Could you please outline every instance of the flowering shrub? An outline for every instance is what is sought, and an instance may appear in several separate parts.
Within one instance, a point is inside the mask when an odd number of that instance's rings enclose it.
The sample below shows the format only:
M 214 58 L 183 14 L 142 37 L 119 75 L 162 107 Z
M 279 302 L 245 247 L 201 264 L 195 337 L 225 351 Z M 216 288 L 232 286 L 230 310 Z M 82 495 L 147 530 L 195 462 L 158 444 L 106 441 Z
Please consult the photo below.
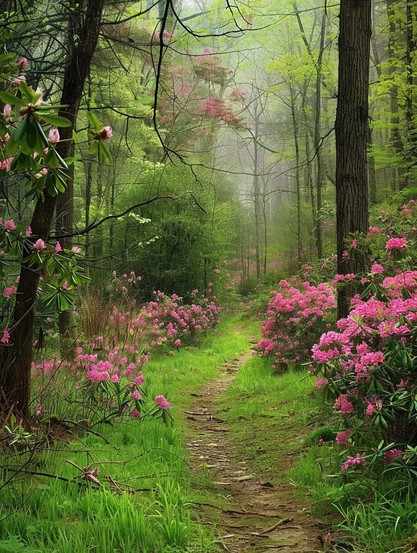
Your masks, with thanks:
M 42 407 L 54 398 L 50 393 L 50 387 L 53 383 L 56 389 L 64 392 L 68 408 L 66 412 L 79 419 L 86 420 L 89 427 L 105 422 L 111 422 L 121 417 L 128 417 L 142 419 L 148 416 L 159 416 L 166 422 L 170 416 L 168 412 L 172 405 L 160 394 L 152 401 L 146 401 L 145 378 L 141 369 L 148 360 L 147 354 L 139 352 L 137 346 L 130 344 L 112 347 L 100 336 L 93 343 L 78 347 L 75 358 L 71 363 L 55 359 L 49 360 L 44 359 L 38 363 L 32 363 L 32 376 L 42 403 L 37 404 L 35 414 L 38 418 L 42 416 Z
M 271 356 L 274 360 L 273 366 L 284 367 L 292 363 L 308 361 L 311 346 L 330 323 L 335 306 L 335 299 L 332 289 L 325 284 L 313 285 L 308 282 L 294 281 L 292 285 L 284 279 L 279 282 L 280 291 L 271 291 L 273 298 L 269 303 L 267 310 L 267 320 L 262 326 L 263 339 L 257 345 L 257 349 L 263 356 Z
M 414 448 L 417 444 L 417 375 L 415 369 L 417 354 L 417 270 L 414 270 L 416 257 L 415 238 L 415 219 L 417 212 L 417 204 L 412 200 L 399 210 L 398 223 L 386 211 L 379 215 L 379 227 L 372 226 L 367 237 L 358 236 L 354 248 L 365 245 L 372 253 L 372 264 L 368 273 L 360 276 L 352 275 L 348 278 L 359 280 L 365 287 L 361 296 L 357 295 L 352 299 L 349 316 L 338 321 L 336 331 L 326 332 L 312 348 L 313 364 L 310 369 L 318 376 L 316 384 L 333 402 L 333 409 L 339 420 L 340 429 L 335 441 L 351 453 L 341 466 L 343 472 L 356 471 L 359 466 L 376 465 L 383 467 L 394 462 L 399 466 L 416 463 Z
M 119 276 L 114 270 L 112 273 L 112 282 L 108 285 L 107 289 L 111 296 L 112 301 L 119 299 L 125 304 L 136 304 L 139 294 L 139 288 L 142 278 L 140 275 L 136 275 L 135 271 L 131 271 L 128 273 L 124 273 Z
M 47 398 L 51 396 L 51 384 L 58 391 L 64 391 L 65 398 L 73 412 L 73 416 L 87 420 L 93 425 L 123 416 L 142 418 L 149 415 L 159 416 L 166 422 L 169 418 L 170 403 L 161 395 L 157 395 L 153 403 L 145 402 L 144 378 L 142 367 L 148 362 L 148 349 L 165 348 L 177 348 L 195 341 L 197 336 L 218 322 L 221 309 L 211 300 L 198 296 L 198 290 L 194 291 L 194 302 L 190 305 L 184 305 L 181 298 L 175 295 L 168 296 L 160 292 L 155 292 L 155 299 L 136 309 L 131 295 L 138 293 L 137 287 L 141 277 L 131 272 L 118 276 L 113 273 L 112 292 L 120 293 L 115 299 L 125 298 L 129 311 L 113 306 L 106 320 L 105 335 L 89 337 L 84 343 L 79 343 L 74 360 L 70 362 L 53 358 L 32 364 L 32 376 L 42 405 L 47 405 Z
M 175 294 L 168 296 L 158 290 L 155 294 L 155 300 L 147 303 L 142 309 L 138 320 L 139 324 L 143 324 L 145 328 L 149 329 L 148 335 L 150 339 L 152 347 L 156 347 L 166 345 L 178 348 L 183 345 L 193 343 L 198 335 L 219 323 L 221 308 L 207 298 L 200 298 L 195 294 L 195 301 L 190 305 L 184 305 L 181 298 Z
M 99 337 L 94 343 L 84 345 L 77 348 L 75 359 L 71 362 L 54 359 L 48 360 L 44 359 L 38 363 L 32 362 L 32 377 L 36 386 L 42 404 L 46 404 L 54 397 L 51 393 L 51 385 L 55 386 L 55 391 L 63 391 L 72 416 L 84 419 L 91 425 L 112 420 L 117 417 L 125 415 L 137 418 L 142 414 L 144 393 L 142 386 L 145 380 L 142 371 L 142 367 L 148 360 L 146 356 L 140 354 L 135 346 L 128 344 L 112 347 L 106 344 L 103 337 Z
M 3 104 L 0 114 L 0 181 L 6 182 L 12 178 L 26 181 L 26 197 L 45 199 L 45 192 L 54 197 L 66 190 L 68 164 L 59 154 L 60 133 L 57 127 L 70 127 L 72 122 L 58 114 L 60 106 L 55 106 L 44 100 L 42 91 L 32 89 L 26 82 L 24 71 L 28 66 L 28 60 L 12 53 L 2 55 L 2 89 L 0 93 L 0 100 Z M 12 345 L 13 333 L 9 327 L 13 310 L 19 290 L 19 282 L 13 274 L 22 258 L 34 273 L 41 275 L 42 284 L 37 289 L 47 307 L 54 307 L 58 312 L 70 309 L 75 298 L 75 288 L 88 280 L 77 265 L 78 248 L 63 251 L 60 243 L 50 244 L 38 235 L 34 235 L 30 226 L 26 228 L 10 215 L 0 219 L 0 284 L 1 343 Z M 112 134 L 110 127 L 106 127 L 95 117 L 96 132 L 91 138 L 91 143 L 101 162 L 109 161 L 108 148 L 104 143 Z M 7 74 L 12 75 L 21 70 L 19 77 L 6 78 Z
M 230 77 L 234 72 L 234 70 L 223 66 L 221 58 L 218 54 L 213 53 L 210 48 L 205 48 L 202 54 L 194 56 L 194 64 L 193 69 L 196 76 L 202 80 L 214 83 L 214 84 L 225 85 Z

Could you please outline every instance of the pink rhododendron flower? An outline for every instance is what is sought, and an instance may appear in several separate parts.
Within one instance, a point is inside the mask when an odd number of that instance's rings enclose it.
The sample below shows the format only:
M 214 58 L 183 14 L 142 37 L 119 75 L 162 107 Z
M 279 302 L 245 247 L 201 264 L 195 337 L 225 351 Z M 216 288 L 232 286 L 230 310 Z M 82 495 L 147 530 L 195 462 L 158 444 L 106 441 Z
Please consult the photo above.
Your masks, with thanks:
M 343 414 L 348 414 L 352 412 L 353 410 L 353 405 L 347 398 L 347 394 L 341 394 L 336 400 L 333 406 L 334 410 L 339 410 Z
M 336 437 L 336 441 L 338 445 L 350 446 L 348 445 L 350 445 L 349 441 L 348 441 L 352 433 L 352 430 L 348 428 L 344 431 L 337 433 Z
M 131 394 L 131 398 L 135 400 L 141 400 L 141 395 L 139 391 L 138 390 L 134 390 Z
M 342 464 L 340 469 L 343 473 L 344 472 L 350 469 L 351 467 L 363 465 L 365 464 L 361 454 L 357 453 L 355 457 L 349 456 L 346 461 Z
M 373 264 L 371 268 L 371 272 L 375 274 L 382 274 L 384 271 L 385 270 L 383 266 L 379 264 Z
M 384 454 L 384 458 L 387 463 L 390 463 L 396 459 L 400 459 L 401 458 L 405 455 L 405 451 L 395 448 L 388 451 Z
M 113 135 L 113 131 L 111 127 L 110 126 L 106 126 L 102 128 L 99 133 L 100 138 L 104 140 L 110 139 Z
M 319 377 L 316 379 L 315 386 L 315 387 L 319 389 L 326 385 L 328 383 L 328 379 L 324 377 Z
M 167 410 L 171 408 L 171 405 L 166 399 L 163 395 L 159 395 L 155 397 L 155 402 L 158 406 L 160 408 L 163 410 Z
M 10 286 L 12 287 L 8 287 L 4 288 L 3 292 L 3 296 L 5 297 L 9 297 L 17 293 L 17 287 L 15 286 Z
M 45 249 L 46 247 L 45 242 L 41 239 L 39 239 L 35 242 L 34 247 L 37 251 L 41 251 Z
M 54 247 L 55 253 L 60 253 L 62 250 L 62 248 L 59 241 L 57 241 Z
M 12 231 L 16 230 L 16 225 L 13 220 L 14 219 L 9 219 L 4 222 L 4 226 L 6 229 L 7 230 Z
M 99 468 L 97 467 L 92 470 L 87 467 L 83 469 L 83 474 L 81 477 L 82 479 L 96 483 L 96 484 L 100 484 L 100 482 L 98 478 L 97 477 L 99 473 Z
M 25 231 L 25 235 L 26 237 L 30 237 L 32 233 L 32 230 L 30 226 L 26 228 Z
M 1 337 L 0 342 L 4 344 L 8 344 L 10 339 L 10 334 L 8 329 L 4 329 L 3 332 L 2 339 Z
M 11 83 L 16 86 L 16 87 L 20 85 L 21 82 L 25 82 L 26 81 L 26 77 L 24 75 L 20 75 L 19 77 L 11 79 Z
M 408 242 L 406 238 L 397 238 L 393 237 L 395 238 L 390 238 L 386 243 L 384 248 L 388 251 L 398 250 L 402 250 L 406 248 Z

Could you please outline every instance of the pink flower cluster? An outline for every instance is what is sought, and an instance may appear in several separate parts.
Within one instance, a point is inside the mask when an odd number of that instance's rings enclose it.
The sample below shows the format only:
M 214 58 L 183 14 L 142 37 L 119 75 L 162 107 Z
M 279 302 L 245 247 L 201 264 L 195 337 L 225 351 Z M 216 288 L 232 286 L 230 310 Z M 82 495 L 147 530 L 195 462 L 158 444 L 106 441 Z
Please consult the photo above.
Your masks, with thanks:
M 406 248 L 407 244 L 407 239 L 405 238 L 398 238 L 394 237 L 392 238 L 391 238 L 387 241 L 385 246 L 386 250 L 390 251 L 397 250 L 403 250 Z
M 221 308 L 207 298 L 200 298 L 199 303 L 195 302 L 190 305 L 184 305 L 181 298 L 175 294 L 168 296 L 161 291 L 154 292 L 155 300 L 147 303 L 141 310 L 138 321 L 148 332 L 152 347 L 170 345 L 179 348 L 182 344 L 192 343 L 198 335 L 219 323 Z
M 163 395 L 159 395 L 155 397 L 155 402 L 160 409 L 165 410 L 169 410 L 171 407 L 171 403 L 169 403 Z
M 239 126 L 242 122 L 242 118 L 234 112 L 233 106 L 229 104 L 224 100 L 222 99 L 209 96 L 202 101 L 201 110 L 202 114 L 212 118 L 216 118 L 224 122 L 229 125 L 234 126 Z
M 148 357 L 138 351 L 138 347 L 127 343 L 121 346 L 112 346 L 99 337 L 88 345 L 78 346 L 75 358 L 72 363 L 55 359 L 44 359 L 39 363 L 32 363 L 32 378 L 37 384 L 39 393 L 43 393 L 43 387 L 50 387 L 52 383 L 56 382 L 58 387 L 63 385 L 67 386 L 71 384 L 83 393 L 84 405 L 93 407 L 96 415 L 100 418 L 109 418 L 122 415 L 138 416 L 136 411 L 140 412 L 142 399 L 142 386 L 145 380 L 142 370 L 143 365 L 148 361 Z M 112 335 L 111 343 L 116 338 Z
M 194 66 L 193 68 L 195 75 L 205 81 L 223 85 L 234 72 L 233 70 L 225 68 L 222 64 L 221 57 L 217 54 L 212 53 L 211 48 L 205 48 L 202 54 L 194 57 Z
M 387 463 L 390 463 L 397 459 L 400 459 L 404 457 L 405 453 L 402 449 L 395 448 L 388 451 L 384 454 L 384 458 Z
M 268 319 L 261 325 L 263 338 L 255 348 L 264 356 L 274 357 L 274 366 L 283 366 L 297 362 L 308 361 L 311 347 L 328 325 L 328 320 L 335 308 L 335 300 L 333 292 L 330 287 L 325 284 L 313 285 L 308 282 L 300 282 L 295 280 L 292 285 L 283 279 L 279 284 L 281 290 L 271 292 L 273 299 L 269 302 L 266 314 Z
M 349 456 L 345 462 L 341 465 L 340 469 L 343 473 L 344 472 L 352 468 L 353 467 L 361 466 L 365 465 L 365 461 L 360 453 L 358 453 L 353 457 L 354 456 Z
M 380 224 L 364 239 L 374 255 L 369 273 L 360 280 L 367 283 L 361 298 L 358 294 L 351 300 L 349 316 L 338 321 L 336 330 L 325 332 L 312 348 L 312 370 L 318 377 L 317 386 L 333 399 L 334 412 L 346 429 L 336 435 L 336 443 L 352 448 L 361 448 L 363 453 L 349 458 L 342 466 L 342 472 L 361 463 L 368 453 L 370 459 L 375 458 L 375 451 L 380 451 L 378 457 L 389 463 L 404 456 L 404 445 L 416 446 L 417 424 L 417 407 L 415 400 L 417 385 L 415 362 L 417 355 L 417 271 L 414 266 L 417 260 L 415 224 L 417 205 L 412 201 L 402 207 L 398 217 L 385 212 L 380 215 Z M 390 444 L 389 452 L 379 448 L 380 443 Z M 406 257 L 392 253 L 406 251 Z

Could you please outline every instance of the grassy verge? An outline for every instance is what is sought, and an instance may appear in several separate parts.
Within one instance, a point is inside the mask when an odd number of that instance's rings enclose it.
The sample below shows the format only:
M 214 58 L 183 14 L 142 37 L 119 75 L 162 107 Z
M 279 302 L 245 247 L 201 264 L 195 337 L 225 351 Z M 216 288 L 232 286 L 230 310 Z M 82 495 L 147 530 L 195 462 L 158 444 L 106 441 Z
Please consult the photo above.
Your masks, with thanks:
M 236 318 L 224 321 L 219 327 L 203 340 L 200 348 L 184 348 L 173 356 L 154 356 L 144 368 L 147 395 L 151 398 L 162 393 L 172 402 L 173 423 L 168 419 L 165 425 L 161 419 L 130 420 L 113 425 L 103 425 L 95 429 L 97 434 L 88 433 L 70 442 L 57 441 L 46 450 L 29 453 L 13 452 L 2 458 L 2 486 L 0 490 L 0 553 L 19 551 L 34 553 L 159 553 L 180 552 L 213 553 L 216 549 L 213 536 L 209 529 L 194 522 L 191 517 L 193 497 L 183 447 L 184 420 L 183 411 L 195 399 L 191 394 L 207 380 L 217 375 L 223 363 L 247 349 L 251 323 L 240 323 Z M 7 485 L 8 478 L 14 474 L 13 465 L 20 466 L 21 472 Z
M 276 484 L 284 481 L 288 482 L 288 474 L 283 472 L 295 462 L 299 453 L 305 449 L 305 439 L 308 428 L 319 419 L 319 406 L 317 400 L 310 394 L 314 383 L 304 372 L 290 372 L 279 375 L 273 372 L 267 360 L 255 355 L 239 372 L 235 381 L 222 400 L 226 418 L 232 423 L 238 447 L 250 458 L 253 466 L 262 471 L 265 477 Z

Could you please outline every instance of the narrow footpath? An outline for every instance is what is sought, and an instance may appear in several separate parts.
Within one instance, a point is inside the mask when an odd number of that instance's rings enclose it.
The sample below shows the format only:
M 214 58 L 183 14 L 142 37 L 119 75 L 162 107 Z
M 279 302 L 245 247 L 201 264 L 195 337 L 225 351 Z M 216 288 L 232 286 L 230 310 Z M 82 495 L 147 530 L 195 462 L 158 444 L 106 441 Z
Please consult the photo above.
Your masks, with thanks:
M 250 459 L 245 459 L 238 454 L 229 429 L 222 416 L 219 399 L 233 381 L 237 370 L 251 357 L 251 352 L 247 352 L 225 365 L 219 378 L 206 384 L 196 395 L 198 399 L 186 414 L 192 432 L 187 442 L 191 465 L 196 476 L 201 476 L 206 471 L 216 487 L 216 494 L 224 496 L 228 501 L 228 507 L 216 510 L 206 505 L 200 506 L 197 513 L 201 523 L 215 520 L 214 526 L 219 547 L 229 553 L 316 553 L 324 550 L 319 537 L 323 535 L 323 530 L 310 516 L 307 509 L 295 495 L 295 489 L 289 484 L 274 486 L 269 481 L 263 481 L 261 474 L 256 474 L 251 467 Z M 268 433 L 265 437 L 265 447 L 272 436 Z M 282 462 L 277 464 L 278 470 L 283 470 Z

